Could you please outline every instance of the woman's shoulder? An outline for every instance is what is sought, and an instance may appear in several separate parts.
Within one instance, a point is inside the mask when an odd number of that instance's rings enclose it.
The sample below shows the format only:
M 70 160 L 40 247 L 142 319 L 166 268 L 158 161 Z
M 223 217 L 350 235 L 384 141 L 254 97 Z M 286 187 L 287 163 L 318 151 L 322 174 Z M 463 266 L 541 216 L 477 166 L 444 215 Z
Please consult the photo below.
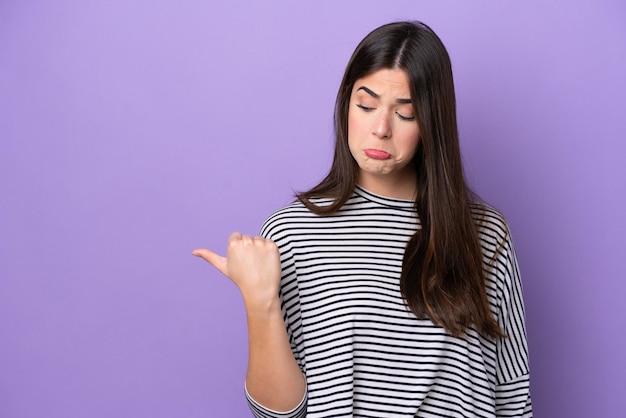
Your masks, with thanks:
M 510 234 L 508 223 L 500 211 L 493 207 L 483 202 L 473 202 L 470 207 L 472 215 L 476 224 L 481 241 L 493 243 L 499 246 L 509 238 Z
M 290 229 L 298 225 L 309 223 L 319 216 L 311 212 L 303 203 L 296 199 L 295 201 L 273 212 L 263 223 L 261 229 L 261 235 L 267 237 L 274 236 L 282 231 Z M 315 199 L 315 204 L 322 205 L 331 203 L 331 199 Z
M 276 210 L 268 216 L 263 225 L 279 223 L 291 218 L 305 216 L 309 212 L 306 208 L 300 201 L 297 200 Z

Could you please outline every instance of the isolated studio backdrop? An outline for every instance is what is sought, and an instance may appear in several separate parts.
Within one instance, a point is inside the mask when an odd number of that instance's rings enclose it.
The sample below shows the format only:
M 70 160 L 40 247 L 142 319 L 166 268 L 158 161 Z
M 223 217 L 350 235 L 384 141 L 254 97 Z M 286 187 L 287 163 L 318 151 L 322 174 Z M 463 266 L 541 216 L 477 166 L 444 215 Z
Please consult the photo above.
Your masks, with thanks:
M 481 196 L 504 213 L 511 225 L 521 267 L 525 293 L 533 397 L 537 417 L 618 417 L 625 409 L 626 288 L 624 284 L 626 172 L 622 161 L 626 148 L 626 9 L 622 1 L 389 1 L 214 2 L 208 1 L 18 1 L 0 0 L 0 418 L 249 417 L 242 392 L 247 356 L 245 315 L 238 291 L 225 277 L 189 253 L 201 245 L 224 253 L 227 237 L 234 229 L 254 235 L 265 218 L 292 199 L 293 191 L 308 189 L 324 175 L 331 162 L 333 101 L 347 60 L 359 40 L 372 29 L 391 20 L 420 19 L 433 27 L 450 50 L 455 75 L 461 139 L 468 177 Z

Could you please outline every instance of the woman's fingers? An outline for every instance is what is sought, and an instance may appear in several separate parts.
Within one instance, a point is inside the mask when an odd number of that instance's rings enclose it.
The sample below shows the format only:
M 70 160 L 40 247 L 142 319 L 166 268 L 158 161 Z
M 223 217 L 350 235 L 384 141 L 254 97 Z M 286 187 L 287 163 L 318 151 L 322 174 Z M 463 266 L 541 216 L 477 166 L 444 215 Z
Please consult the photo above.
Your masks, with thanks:
M 242 234 L 239 232 L 234 232 L 230 234 L 228 241 L 230 242 L 234 240 L 239 240 L 242 238 Z
M 227 259 L 207 249 L 197 249 L 192 252 L 193 256 L 194 255 L 202 258 L 209 263 L 219 270 L 222 274 L 227 275 Z
M 208 249 L 200 248 L 202 249 L 197 249 L 192 252 L 193 255 L 202 258 L 220 271 L 224 275 L 229 276 L 228 271 L 228 258 L 219 255 Z M 244 248 L 251 245 L 263 245 L 272 241 L 259 236 L 242 235 L 240 232 L 234 232 L 229 236 L 228 243 L 231 250 L 232 251 L 242 243 Z M 243 250 L 247 252 L 248 250 Z
M 216 268 L 233 282 L 240 290 L 245 299 L 252 303 L 261 305 L 277 297 L 281 272 L 280 255 L 276 244 L 271 240 L 258 236 L 243 235 L 235 231 L 229 238 L 226 257 L 222 257 L 207 249 L 195 249 L 192 254 L 202 258 Z

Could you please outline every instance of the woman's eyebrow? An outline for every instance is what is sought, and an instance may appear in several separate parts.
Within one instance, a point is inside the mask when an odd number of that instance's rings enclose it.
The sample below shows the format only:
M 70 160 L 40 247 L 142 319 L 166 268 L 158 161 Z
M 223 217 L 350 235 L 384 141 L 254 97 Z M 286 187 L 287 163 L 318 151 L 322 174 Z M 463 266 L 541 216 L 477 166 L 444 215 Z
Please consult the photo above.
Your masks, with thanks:
M 379 99 L 380 95 L 376 93 L 367 87 L 366 86 L 362 86 L 357 89 L 357 91 L 362 90 L 374 98 Z M 404 98 L 399 98 L 395 100 L 396 103 L 401 104 L 411 104 L 413 100 Z
M 362 90 L 364 91 L 374 98 L 378 99 L 380 96 L 367 87 L 363 86 L 362 86 L 358 88 L 357 91 Z

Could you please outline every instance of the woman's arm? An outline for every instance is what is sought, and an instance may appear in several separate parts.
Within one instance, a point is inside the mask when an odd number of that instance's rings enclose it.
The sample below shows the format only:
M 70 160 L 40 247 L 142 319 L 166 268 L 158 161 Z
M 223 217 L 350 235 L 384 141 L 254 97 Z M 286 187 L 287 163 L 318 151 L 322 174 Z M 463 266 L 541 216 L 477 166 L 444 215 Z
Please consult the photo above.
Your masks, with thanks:
M 253 309 L 245 302 L 247 315 L 249 344 L 249 357 L 246 381 L 246 388 L 249 396 L 261 405 L 272 410 L 280 412 L 290 411 L 297 407 L 303 400 L 306 388 L 304 377 L 292 353 L 278 298 L 270 307 L 259 309 Z
M 528 349 L 525 322 L 525 311 L 522 286 L 517 259 L 510 233 L 508 233 L 502 251 L 503 261 L 501 270 L 504 274 L 502 301 L 500 306 L 499 323 L 507 337 L 499 339 L 497 343 L 497 381 L 495 394 L 496 398 L 496 417 L 518 417 L 531 418 L 533 413 L 530 389 Z
M 241 291 L 247 315 L 249 346 L 249 359 L 246 380 L 247 393 L 254 401 L 264 407 L 277 412 L 292 411 L 301 404 L 305 396 L 306 385 L 304 377 L 293 355 L 282 314 L 278 293 L 281 271 L 278 247 L 272 241 L 261 237 L 243 236 L 239 233 L 233 233 L 229 238 L 227 256 L 222 257 L 207 249 L 194 250 L 193 254 L 204 259 L 233 281 Z

